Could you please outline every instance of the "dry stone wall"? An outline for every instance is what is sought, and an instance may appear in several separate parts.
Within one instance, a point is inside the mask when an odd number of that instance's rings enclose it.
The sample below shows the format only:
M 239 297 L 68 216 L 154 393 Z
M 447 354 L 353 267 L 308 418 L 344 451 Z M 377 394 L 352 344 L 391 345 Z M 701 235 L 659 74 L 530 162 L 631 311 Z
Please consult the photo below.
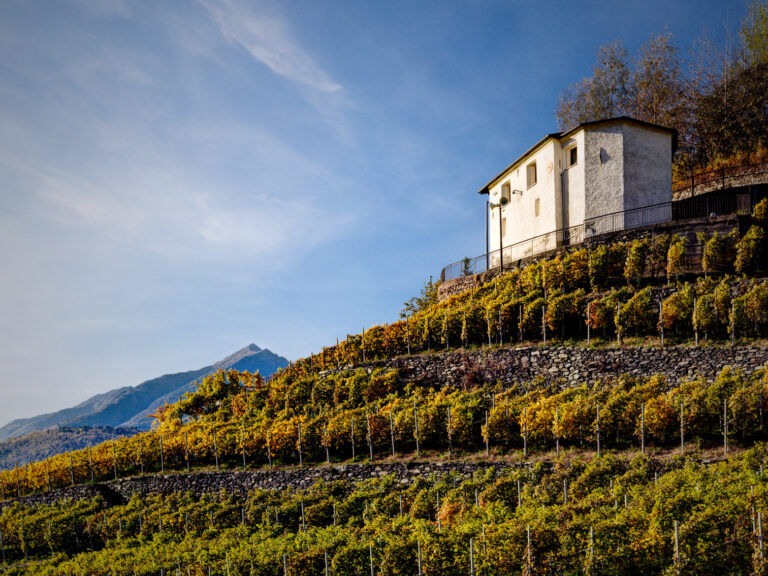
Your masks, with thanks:
M 540 377 L 557 387 L 592 382 L 602 379 L 627 374 L 638 376 L 659 373 L 665 375 L 671 384 L 700 375 L 711 379 L 727 365 L 750 373 L 768 364 L 768 347 L 678 347 L 654 348 L 650 347 L 593 349 L 554 346 L 542 347 L 509 347 L 427 354 L 398 358 L 365 365 L 369 368 L 392 368 L 397 370 L 401 381 L 431 386 L 460 385 L 464 383 L 475 385 L 480 382 L 494 383 L 500 381 L 506 386 L 520 385 Z

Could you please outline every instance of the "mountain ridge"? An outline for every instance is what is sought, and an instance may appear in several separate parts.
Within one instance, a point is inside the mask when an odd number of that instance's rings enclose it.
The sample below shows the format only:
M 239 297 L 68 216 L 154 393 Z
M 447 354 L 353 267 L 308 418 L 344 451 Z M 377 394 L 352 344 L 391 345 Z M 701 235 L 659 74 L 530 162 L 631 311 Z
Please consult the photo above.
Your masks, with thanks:
M 197 380 L 222 369 L 233 369 L 252 372 L 258 371 L 263 377 L 268 377 L 289 364 L 287 359 L 252 343 L 219 361 L 195 370 L 167 374 L 142 382 L 137 385 L 121 387 L 95 395 L 72 407 L 31 417 L 14 420 L 0 427 L 0 441 L 55 427 L 77 428 L 106 426 L 116 428 L 131 428 L 148 429 L 152 426 L 149 415 L 166 402 L 177 400 L 179 396 L 195 388 Z

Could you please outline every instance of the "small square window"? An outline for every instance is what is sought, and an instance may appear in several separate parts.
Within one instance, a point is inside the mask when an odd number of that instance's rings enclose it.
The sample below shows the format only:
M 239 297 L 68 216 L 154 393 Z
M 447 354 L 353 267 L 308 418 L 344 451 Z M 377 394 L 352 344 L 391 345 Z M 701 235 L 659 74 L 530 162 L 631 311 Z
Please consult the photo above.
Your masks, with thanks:
M 536 198 L 535 201 L 535 215 L 537 218 L 540 214 L 540 199 Z
M 527 187 L 530 188 L 537 183 L 537 175 L 536 164 L 537 163 L 533 162 L 527 165 Z
M 578 158 L 578 150 L 575 146 L 569 150 L 568 151 L 568 165 L 569 167 L 574 165 L 577 164 Z

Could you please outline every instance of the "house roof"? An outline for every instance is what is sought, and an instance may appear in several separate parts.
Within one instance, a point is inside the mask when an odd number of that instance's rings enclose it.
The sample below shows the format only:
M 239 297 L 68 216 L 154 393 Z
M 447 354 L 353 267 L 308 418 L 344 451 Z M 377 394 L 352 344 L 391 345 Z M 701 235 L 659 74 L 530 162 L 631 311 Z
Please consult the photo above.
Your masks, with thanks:
M 560 140 L 567 139 L 580 130 L 600 126 L 614 124 L 631 124 L 645 128 L 670 133 L 672 136 L 672 150 L 675 151 L 677 147 L 677 131 L 671 128 L 651 123 L 625 116 L 584 122 L 569 130 L 564 132 L 557 132 L 548 134 L 530 148 L 522 155 L 496 176 L 477 192 L 480 194 L 488 194 L 491 187 L 528 157 L 545 144 L 551 140 Z

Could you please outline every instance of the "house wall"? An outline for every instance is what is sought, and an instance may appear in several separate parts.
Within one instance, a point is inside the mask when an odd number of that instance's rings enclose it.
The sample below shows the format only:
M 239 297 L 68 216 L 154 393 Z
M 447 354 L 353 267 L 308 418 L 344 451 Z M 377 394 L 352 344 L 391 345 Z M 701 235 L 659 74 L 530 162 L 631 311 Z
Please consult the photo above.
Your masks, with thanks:
M 624 209 L 627 210 L 671 201 L 672 197 L 672 138 L 671 134 L 627 124 L 624 128 Z
M 585 219 L 589 219 L 623 210 L 623 192 L 624 181 L 623 176 L 624 162 L 623 139 L 623 128 L 620 124 L 611 126 L 599 127 L 584 131 L 585 144 L 584 148 L 585 174 Z
M 571 138 L 560 143 L 561 152 L 558 162 L 558 168 L 561 174 L 562 194 L 562 202 L 563 210 L 560 228 L 567 228 L 583 224 L 585 211 L 585 168 L 584 131 L 580 131 Z M 568 150 L 574 143 L 577 147 L 578 161 L 574 166 L 568 166 Z
M 506 219 L 506 232 L 503 237 L 503 243 L 505 247 L 504 258 L 510 261 L 519 259 L 529 255 L 530 250 L 528 246 L 512 247 L 516 243 L 536 237 L 556 230 L 560 227 L 562 206 L 557 165 L 560 153 L 560 147 L 558 141 L 550 140 L 529 157 L 514 167 L 490 189 L 490 202 L 495 205 L 500 201 L 502 185 L 508 182 L 512 191 L 517 190 L 523 193 L 512 193 L 509 202 L 502 210 L 502 217 Z M 490 209 L 489 227 L 490 235 L 490 248 L 492 252 L 499 249 L 499 208 Z M 532 162 L 536 162 L 537 170 L 537 183 L 529 188 L 527 184 L 527 166 Z M 539 199 L 539 216 L 535 216 L 535 203 Z

